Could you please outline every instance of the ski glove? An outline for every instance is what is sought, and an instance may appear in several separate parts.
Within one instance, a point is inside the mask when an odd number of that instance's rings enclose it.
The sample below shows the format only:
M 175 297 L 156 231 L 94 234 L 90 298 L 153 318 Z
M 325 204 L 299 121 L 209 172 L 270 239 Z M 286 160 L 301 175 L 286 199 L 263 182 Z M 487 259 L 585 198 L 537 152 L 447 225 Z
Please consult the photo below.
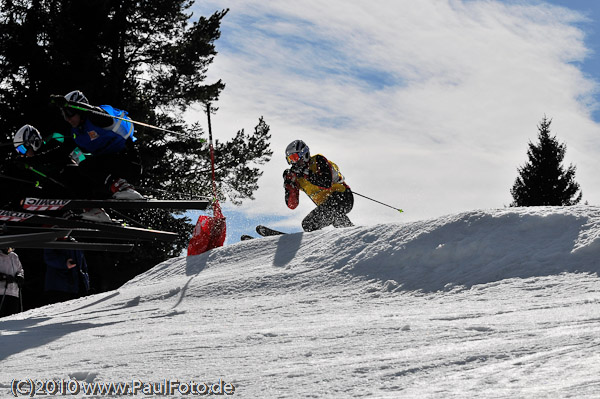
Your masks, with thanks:
M 297 174 L 289 169 L 286 169 L 283 174 L 284 182 L 284 186 L 289 185 L 296 186 L 297 184 Z
M 62 108 L 66 106 L 68 102 L 63 95 L 50 95 L 50 105 L 54 105 L 60 107 L 58 108 Z
M 301 176 L 305 176 L 309 174 L 309 169 L 307 165 L 303 164 L 304 165 L 294 164 L 289 170 L 294 173 Z
M 299 200 L 299 192 L 296 173 L 292 172 L 292 171 L 288 169 L 283 172 L 285 195 L 285 200 L 286 204 L 290 209 L 294 209 L 298 206 Z
M 19 275 L 16 276 L 6 275 L 3 274 L 1 279 L 0 280 L 4 280 L 8 284 L 17 283 L 18 287 L 22 287 L 24 283 L 24 277 Z
M 60 108 L 73 108 L 82 111 L 89 110 L 93 110 L 94 107 L 88 104 L 80 102 L 66 100 L 64 96 L 58 95 L 50 95 L 50 105 L 56 106 Z

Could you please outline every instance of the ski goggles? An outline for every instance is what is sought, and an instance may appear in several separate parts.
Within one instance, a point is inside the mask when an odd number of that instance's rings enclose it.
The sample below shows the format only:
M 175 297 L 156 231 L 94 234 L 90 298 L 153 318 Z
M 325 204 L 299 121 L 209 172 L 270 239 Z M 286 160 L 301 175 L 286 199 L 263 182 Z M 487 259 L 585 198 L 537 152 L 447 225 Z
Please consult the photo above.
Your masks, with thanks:
M 75 110 L 67 108 L 61 108 L 61 111 L 64 119 L 70 118 L 76 114 L 77 113 Z
M 292 164 L 296 163 L 300 159 L 300 155 L 298 153 L 294 153 L 292 154 L 291 154 L 286 157 L 288 164 Z
M 26 154 L 28 150 L 26 146 L 23 144 L 20 145 L 14 148 L 16 149 L 16 150 L 19 154 L 24 155 Z
M 301 159 L 308 153 L 308 148 L 303 148 L 300 152 L 296 153 L 293 153 L 286 156 L 286 161 L 287 159 L 288 164 L 294 164 L 298 162 Z

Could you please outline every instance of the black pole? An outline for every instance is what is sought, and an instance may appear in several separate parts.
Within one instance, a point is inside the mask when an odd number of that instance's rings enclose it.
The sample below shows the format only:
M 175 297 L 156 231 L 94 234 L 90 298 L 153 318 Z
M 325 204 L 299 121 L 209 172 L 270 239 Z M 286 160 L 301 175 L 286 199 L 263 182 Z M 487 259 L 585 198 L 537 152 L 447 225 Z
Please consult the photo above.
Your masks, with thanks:
M 217 196 L 215 176 L 214 155 L 214 151 L 212 134 L 211 119 L 210 117 L 211 111 L 210 103 L 206 102 L 206 108 L 208 123 L 209 141 L 209 145 L 211 162 L 212 180 L 213 190 L 213 194 L 216 200 Z
M 8 285 L 8 279 L 6 279 L 4 291 L 2 298 L 0 302 L 0 315 L 1 313 L 5 299 L 6 295 L 6 293 Z M 4 276 L 7 277 L 9 276 Z
M 354 194 L 380 204 L 393 209 L 401 213 L 403 212 L 403 210 L 392 206 L 376 200 L 366 196 L 358 193 L 354 191 L 352 191 L 353 193 Z

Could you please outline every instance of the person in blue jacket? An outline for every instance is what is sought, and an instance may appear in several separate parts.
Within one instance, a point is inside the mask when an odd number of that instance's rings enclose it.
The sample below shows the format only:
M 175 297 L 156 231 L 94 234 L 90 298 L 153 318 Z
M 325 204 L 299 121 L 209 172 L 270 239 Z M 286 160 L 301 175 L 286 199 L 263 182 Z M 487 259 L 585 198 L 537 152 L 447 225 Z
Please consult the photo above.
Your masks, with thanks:
M 80 90 L 73 90 L 63 97 L 59 96 L 51 96 L 51 102 L 60 107 L 63 117 L 70 125 L 75 143 L 86 155 L 84 160 L 79 165 L 81 174 L 88 177 L 92 194 L 103 198 L 110 196 L 115 199 L 139 200 L 144 198 L 135 189 L 130 182 L 138 179 L 141 173 L 141 163 L 135 144 L 134 127 L 126 112 L 108 105 L 94 106 L 90 104 L 86 96 Z
M 77 298 L 87 295 L 90 288 L 90 283 L 87 264 L 83 251 L 79 250 L 59 249 L 44 249 L 43 254 L 46 266 L 45 283 L 44 288 L 47 304 L 61 302 Z

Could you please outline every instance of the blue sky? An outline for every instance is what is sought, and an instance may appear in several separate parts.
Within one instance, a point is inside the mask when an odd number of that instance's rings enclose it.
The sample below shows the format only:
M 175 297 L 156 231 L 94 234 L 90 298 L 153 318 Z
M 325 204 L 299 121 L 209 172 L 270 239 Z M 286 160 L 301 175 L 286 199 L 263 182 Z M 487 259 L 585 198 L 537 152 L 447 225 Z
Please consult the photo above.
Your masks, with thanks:
M 224 8 L 231 9 L 222 24 L 222 34 L 216 45 L 219 53 L 209 69 L 208 80 L 223 79 L 227 86 L 218 103 L 219 110 L 212 120 L 215 139 L 227 139 L 240 129 L 253 129 L 261 115 L 271 127 L 273 158 L 265 167 L 255 199 L 237 207 L 224 204 L 229 244 L 238 241 L 241 234 L 252 233 L 255 224 L 262 223 L 290 232 L 300 230 L 300 221 L 314 207 L 307 197 L 301 197 L 300 207 L 293 212 L 284 205 L 281 174 L 286 165 L 283 152 L 287 144 L 298 137 L 308 142 L 312 153 L 322 153 L 337 163 L 354 191 L 406 210 L 403 214 L 359 197 L 349 217 L 358 225 L 415 221 L 473 209 L 501 208 L 511 203 L 510 189 L 517 175 L 517 168 L 526 161 L 527 142 L 537 139 L 537 125 L 545 115 L 552 119 L 552 132 L 567 145 L 566 163 L 577 165 L 576 179 L 582 187 L 584 202 L 600 204 L 600 177 L 597 171 L 597 155 L 600 150 L 600 111 L 597 107 L 600 59 L 600 36 L 596 29 L 600 16 L 600 3 L 593 0 L 547 1 L 442 0 L 314 1 L 209 0 L 195 3 L 193 10 L 203 16 Z M 201 106 L 189 112 L 190 120 L 206 123 Z
M 548 0 L 547 3 L 560 6 L 580 12 L 586 19 L 576 25 L 584 32 L 585 38 L 585 44 L 590 53 L 579 65 L 582 71 L 592 79 L 597 81 L 600 80 L 600 34 L 599 30 L 600 26 L 600 1 L 594 0 Z M 596 110 L 593 114 L 594 120 L 600 123 L 600 110 Z

